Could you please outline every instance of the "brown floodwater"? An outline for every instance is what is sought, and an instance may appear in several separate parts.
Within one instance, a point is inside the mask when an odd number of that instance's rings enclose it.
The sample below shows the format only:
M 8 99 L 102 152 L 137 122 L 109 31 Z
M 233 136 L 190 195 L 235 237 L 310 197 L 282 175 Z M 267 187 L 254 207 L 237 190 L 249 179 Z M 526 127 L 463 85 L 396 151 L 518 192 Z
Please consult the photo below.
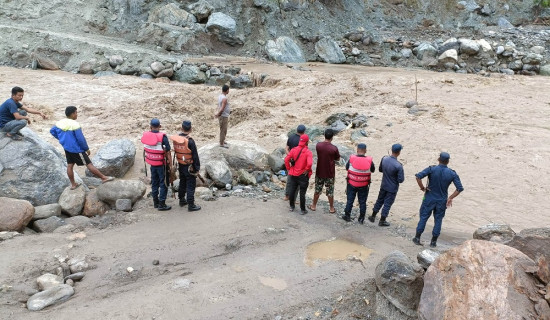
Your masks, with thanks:
M 331 260 L 335 261 L 352 260 L 358 259 L 364 261 L 369 257 L 373 250 L 359 244 L 343 239 L 332 239 L 326 241 L 316 242 L 309 245 L 306 250 L 305 263 L 309 266 L 313 266 L 316 261 L 327 261 Z

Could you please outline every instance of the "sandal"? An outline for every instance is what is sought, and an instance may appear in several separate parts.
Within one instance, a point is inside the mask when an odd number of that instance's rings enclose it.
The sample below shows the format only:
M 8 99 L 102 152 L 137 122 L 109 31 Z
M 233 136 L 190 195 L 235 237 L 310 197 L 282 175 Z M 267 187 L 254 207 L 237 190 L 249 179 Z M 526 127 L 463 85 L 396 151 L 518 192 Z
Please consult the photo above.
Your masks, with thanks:
M 76 186 L 72 186 L 71 185 L 70 190 L 74 190 L 78 188 L 81 184 L 79 183 L 77 183 Z
M 330 215 L 331 214 L 335 214 L 336 212 L 336 210 L 332 211 L 329 210 Z
M 108 176 L 106 180 L 102 180 L 102 183 L 107 183 L 105 182 L 113 181 L 115 178 L 111 176 Z
M 307 206 L 308 209 L 312 211 L 316 211 L 316 208 L 313 208 L 311 205 L 311 204 Z
M 10 135 L 11 134 L 7 134 L 5 135 L 15 141 L 20 141 L 24 138 L 23 137 L 16 134 Z

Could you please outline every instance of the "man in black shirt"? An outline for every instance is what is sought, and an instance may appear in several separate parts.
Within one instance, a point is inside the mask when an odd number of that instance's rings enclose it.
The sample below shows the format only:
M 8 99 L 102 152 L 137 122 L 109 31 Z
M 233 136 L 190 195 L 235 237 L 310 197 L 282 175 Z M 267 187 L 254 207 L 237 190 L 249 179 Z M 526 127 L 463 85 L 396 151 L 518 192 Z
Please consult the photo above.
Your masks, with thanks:
M 296 133 L 292 134 L 288 139 L 285 148 L 285 153 L 287 154 L 295 147 L 297 147 L 300 141 L 300 137 L 305 133 L 306 129 L 305 125 L 301 124 L 297 127 Z M 289 185 L 287 182 L 285 190 L 285 196 L 284 201 L 288 201 L 289 199 Z M 299 191 L 299 186 L 296 191 L 297 195 Z

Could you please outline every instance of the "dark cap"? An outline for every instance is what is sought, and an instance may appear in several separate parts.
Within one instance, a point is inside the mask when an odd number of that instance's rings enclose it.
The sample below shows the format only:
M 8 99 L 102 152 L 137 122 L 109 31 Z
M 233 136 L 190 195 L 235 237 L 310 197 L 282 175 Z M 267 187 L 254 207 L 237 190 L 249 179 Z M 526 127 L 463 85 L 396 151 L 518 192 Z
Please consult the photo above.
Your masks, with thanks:
M 367 145 L 364 143 L 359 143 L 357 146 L 358 149 L 365 150 L 367 149 Z
M 299 133 L 303 133 L 307 130 L 306 129 L 305 125 L 301 124 L 297 127 L 297 132 Z
M 155 118 L 151 120 L 150 125 L 153 127 L 159 127 L 160 125 L 160 120 L 156 118 Z
M 393 144 L 391 150 L 395 153 L 400 152 L 403 148 L 403 146 L 401 144 L 397 143 L 395 144 Z
M 182 128 L 186 130 L 187 130 L 191 129 L 192 125 L 191 121 L 187 120 L 184 120 L 182 123 Z
M 441 152 L 439 157 L 441 161 L 442 160 L 445 161 L 450 159 L 450 154 L 446 152 Z

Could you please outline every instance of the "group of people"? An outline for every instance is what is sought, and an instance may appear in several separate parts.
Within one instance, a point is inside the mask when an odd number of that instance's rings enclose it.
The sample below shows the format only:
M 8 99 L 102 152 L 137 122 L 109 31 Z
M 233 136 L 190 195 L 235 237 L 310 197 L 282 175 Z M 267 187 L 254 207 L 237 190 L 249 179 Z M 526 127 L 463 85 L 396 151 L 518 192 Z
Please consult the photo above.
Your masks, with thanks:
M 289 202 L 291 212 L 295 211 L 296 198 L 299 193 L 300 214 L 307 214 L 309 210 L 316 211 L 318 201 L 324 187 L 329 203 L 329 213 L 336 213 L 334 206 L 335 163 L 340 160 L 340 155 L 337 147 L 331 143 L 335 132 L 330 128 L 325 130 L 324 135 L 325 140 L 316 144 L 317 160 L 314 195 L 312 203 L 306 207 L 306 193 L 312 173 L 313 155 L 309 148 L 309 137 L 306 133 L 306 127 L 302 124 L 297 127 L 296 133 L 288 138 L 286 148 L 285 166 L 288 172 L 285 200 Z M 446 152 L 442 152 L 438 159 L 439 165 L 429 167 L 415 175 L 419 187 L 425 193 L 420 210 L 420 217 L 413 240 L 415 244 L 421 245 L 420 239 L 428 219 L 433 214 L 435 223 L 430 243 L 430 247 L 436 247 L 441 228 L 443 218 L 447 207 L 452 206 L 452 200 L 462 192 L 463 188 L 458 174 L 447 166 L 451 156 Z M 355 155 L 351 155 L 345 167 L 347 171 L 346 204 L 342 218 L 346 221 L 351 221 L 351 210 L 357 197 L 359 204 L 359 213 L 358 222 L 363 225 L 367 209 L 366 204 L 371 183 L 371 176 L 376 170 L 373 158 L 367 155 L 367 145 L 359 142 Z M 403 146 L 397 142 L 391 146 L 391 155 L 382 157 L 378 170 L 383 174 L 380 189 L 372 213 L 368 218 L 370 222 L 375 223 L 377 214 L 381 211 L 381 216 L 377 225 L 384 227 L 391 226 L 387 219 L 391 207 L 395 200 L 400 184 L 404 182 L 404 173 L 403 166 L 398 160 Z M 448 189 L 452 182 L 457 189 L 448 197 Z M 424 186 L 422 181 L 423 177 L 428 177 L 428 186 Z
M 191 136 L 192 124 L 189 120 L 182 121 L 180 134 L 168 136 L 160 131 L 162 127 L 159 119 L 154 118 L 150 122 L 150 130 L 143 133 L 141 140 L 144 147 L 144 161 L 150 165 L 153 205 L 156 209 L 163 211 L 172 209 L 166 203 L 168 186 L 175 178 L 176 166 L 180 180 L 178 195 L 180 207 L 188 206 L 188 211 L 197 211 L 202 208 L 195 203 L 196 178 L 200 176 L 200 160 L 195 142 Z M 413 243 L 421 245 L 420 239 L 428 219 L 433 214 L 435 223 L 430 246 L 435 247 L 441 231 L 441 226 L 447 207 L 452 206 L 453 199 L 464 190 L 458 174 L 447 166 L 451 156 L 446 152 L 440 152 L 437 166 L 430 166 L 415 175 L 417 183 L 424 196 L 419 212 L 420 216 Z M 295 211 L 296 199 L 299 193 L 300 214 L 307 214 L 306 204 L 306 194 L 312 172 L 313 155 L 308 146 L 310 141 L 303 124 L 297 127 L 296 133 L 288 138 L 284 162 L 288 173 L 285 195 L 285 200 L 289 201 L 290 211 Z M 78 116 L 77 108 L 71 105 L 65 109 L 66 119 L 60 120 L 51 128 L 50 132 L 64 148 L 67 161 L 67 174 L 73 190 L 79 186 L 74 177 L 73 169 L 75 164 L 79 166 L 85 166 L 104 183 L 115 179 L 101 173 L 92 163 L 89 157 L 90 151 L 79 124 L 76 120 Z M 351 221 L 351 211 L 356 197 L 359 203 L 359 213 L 358 222 L 363 225 L 367 209 L 366 203 L 371 183 L 371 175 L 376 169 L 372 157 L 368 156 L 366 143 L 358 143 L 356 154 L 351 155 L 346 165 L 346 189 L 347 201 L 342 218 L 346 221 Z M 392 155 L 382 157 L 378 170 L 383 174 L 379 193 L 371 215 L 367 219 L 374 224 L 377 214 L 382 210 L 378 226 L 386 227 L 390 225 L 387 219 L 391 207 L 395 200 L 400 184 L 404 182 L 404 173 L 402 164 L 397 160 L 403 148 L 401 144 L 397 143 L 391 146 Z M 338 148 L 332 144 L 334 132 L 330 127 L 323 132 L 325 140 L 316 144 L 317 161 L 313 202 L 307 208 L 312 211 L 316 211 L 318 201 L 324 187 L 329 201 L 329 213 L 336 213 L 334 203 L 335 163 L 341 159 Z M 46 114 L 21 104 L 25 91 L 19 87 L 14 87 L 11 92 L 11 97 L 0 105 L 0 131 L 13 140 L 21 140 L 23 136 L 19 131 L 31 122 L 28 113 L 37 114 L 46 119 Z M 230 148 L 225 141 L 231 109 L 228 100 L 229 86 L 224 85 L 218 100 L 218 107 L 214 116 L 219 119 L 220 131 L 219 146 L 225 148 Z M 448 189 L 452 182 L 457 189 L 448 197 Z M 174 157 L 172 158 L 170 139 L 174 147 Z M 429 178 L 425 187 L 422 180 L 425 177 Z

